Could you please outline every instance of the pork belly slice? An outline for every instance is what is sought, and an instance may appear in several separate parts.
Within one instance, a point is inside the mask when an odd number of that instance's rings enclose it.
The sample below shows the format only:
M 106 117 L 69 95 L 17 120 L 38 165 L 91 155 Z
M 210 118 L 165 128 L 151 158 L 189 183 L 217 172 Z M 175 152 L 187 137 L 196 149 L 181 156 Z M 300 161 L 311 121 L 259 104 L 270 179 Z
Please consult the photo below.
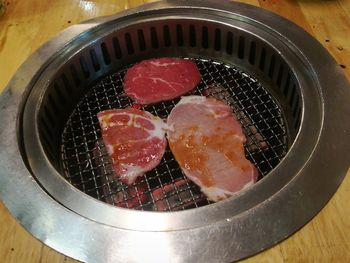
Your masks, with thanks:
M 186 176 L 200 187 L 202 192 L 208 197 L 208 199 L 215 202 L 229 197 L 241 190 L 254 184 L 258 177 L 258 172 L 255 166 L 245 157 L 243 144 L 245 143 L 246 139 L 239 122 L 236 119 L 230 107 L 224 103 L 213 98 L 207 98 L 203 96 L 188 96 L 182 98 L 178 104 L 173 108 L 168 118 L 168 126 L 173 128 L 167 132 L 169 145 L 171 150 Z
M 131 67 L 127 72 L 124 78 L 124 91 L 127 96 L 131 98 L 134 102 L 142 104 L 151 104 L 162 101 L 170 100 L 178 97 L 194 89 L 200 81 L 201 77 L 198 69 L 195 63 L 189 60 L 177 58 L 159 58 L 153 59 L 145 60 Z
M 97 114 L 101 130 L 103 141 L 115 172 L 116 176 L 120 177 L 123 183 L 130 184 L 134 183 L 137 177 L 141 176 L 146 172 L 152 169 L 158 165 L 165 151 L 167 144 L 165 133 L 166 125 L 163 120 L 155 116 L 148 112 L 139 110 L 132 108 L 126 109 L 113 109 L 100 112 Z

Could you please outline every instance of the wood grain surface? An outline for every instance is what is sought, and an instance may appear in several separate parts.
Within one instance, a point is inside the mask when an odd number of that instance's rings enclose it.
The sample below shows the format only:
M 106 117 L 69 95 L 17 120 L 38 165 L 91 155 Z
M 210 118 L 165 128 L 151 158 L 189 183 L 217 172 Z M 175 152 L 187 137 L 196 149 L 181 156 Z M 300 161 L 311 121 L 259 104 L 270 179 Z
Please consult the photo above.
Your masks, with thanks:
M 6 11 L 0 18 L 0 93 L 20 65 L 27 57 L 41 45 L 60 31 L 71 25 L 87 19 L 104 15 L 108 15 L 151 1 L 133 0 L 60 0 L 53 1 L 35 0 L 5 0 L 2 4 L 6 7 Z M 310 222 L 299 231 L 281 243 L 257 255 L 243 261 L 246 262 L 350 262 L 350 172 L 348 172 L 347 177 L 331 200 L 321 212 Z M 319 1 L 315 0 L 259 0 L 240 1 L 270 10 L 293 21 L 314 36 L 334 57 L 350 81 L 350 0 Z M 0 201 L 0 263 L 19 262 L 33 263 L 50 262 L 77 262 L 51 249 L 34 238 L 12 217 Z M 350 117 L 345 121 L 350 121 Z

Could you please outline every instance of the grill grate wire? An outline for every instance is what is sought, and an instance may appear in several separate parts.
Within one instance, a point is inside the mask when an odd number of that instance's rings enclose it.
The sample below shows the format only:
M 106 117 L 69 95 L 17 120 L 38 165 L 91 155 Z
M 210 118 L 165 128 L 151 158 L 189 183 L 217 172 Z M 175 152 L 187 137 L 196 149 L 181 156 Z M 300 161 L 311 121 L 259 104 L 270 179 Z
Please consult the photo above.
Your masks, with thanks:
M 78 104 L 66 123 L 61 140 L 61 160 L 63 175 L 70 183 L 83 192 L 99 200 L 116 206 L 140 210 L 171 211 L 188 209 L 203 206 L 210 203 L 195 184 L 188 180 L 177 163 L 168 147 L 160 163 L 157 167 L 140 178 L 131 186 L 125 185 L 115 176 L 103 144 L 98 120 L 96 115 L 100 111 L 113 108 L 125 108 L 132 105 L 132 101 L 127 97 L 123 95 L 123 79 L 127 67 L 117 72 L 104 78 L 94 85 Z M 274 99 L 258 81 L 237 68 L 209 60 L 194 59 L 202 75 L 202 79 L 198 87 L 190 94 L 213 96 L 226 102 L 231 106 L 241 124 L 247 139 L 245 146 L 246 157 L 259 169 L 260 179 L 268 174 L 281 160 L 288 151 L 288 141 L 285 122 L 282 112 Z M 179 99 L 175 99 L 142 108 L 162 118 L 166 118 Z

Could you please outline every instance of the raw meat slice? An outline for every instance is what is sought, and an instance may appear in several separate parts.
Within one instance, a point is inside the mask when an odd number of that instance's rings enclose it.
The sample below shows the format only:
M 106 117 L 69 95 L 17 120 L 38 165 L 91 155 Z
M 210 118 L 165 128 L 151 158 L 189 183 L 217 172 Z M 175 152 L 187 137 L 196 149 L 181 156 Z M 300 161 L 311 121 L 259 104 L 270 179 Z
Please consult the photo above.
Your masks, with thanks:
M 103 111 L 97 114 L 101 128 L 103 140 L 112 163 L 116 175 L 120 177 L 123 182 L 129 185 L 133 183 L 137 177 L 141 176 L 146 172 L 158 165 L 164 153 L 167 144 L 165 134 L 166 124 L 159 118 L 148 112 L 130 108 L 126 109 L 115 109 Z
M 127 72 L 124 79 L 124 90 L 125 94 L 137 103 L 144 104 L 150 104 L 162 101 L 173 99 L 182 95 L 192 90 L 200 81 L 201 77 L 199 71 L 194 62 L 188 60 L 177 58 L 161 58 L 155 59 L 145 60 L 131 67 Z
M 173 109 L 168 117 L 168 124 L 172 129 L 168 131 L 168 139 L 171 150 L 187 177 L 195 183 L 200 186 L 202 192 L 212 201 L 218 201 L 224 199 L 249 186 L 256 182 L 259 173 L 252 163 L 245 158 L 243 145 L 246 140 L 239 123 L 234 116 L 230 107 L 224 103 L 212 98 L 207 98 L 203 96 L 188 96 L 183 98 Z

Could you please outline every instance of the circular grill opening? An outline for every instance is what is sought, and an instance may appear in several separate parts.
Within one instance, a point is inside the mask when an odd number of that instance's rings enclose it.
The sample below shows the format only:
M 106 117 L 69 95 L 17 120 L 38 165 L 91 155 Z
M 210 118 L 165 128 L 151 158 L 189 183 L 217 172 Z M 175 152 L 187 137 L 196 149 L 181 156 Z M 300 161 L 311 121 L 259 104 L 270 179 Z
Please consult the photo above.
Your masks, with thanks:
M 187 179 L 168 148 L 160 164 L 131 186 L 125 185 L 115 176 L 103 144 L 97 117 L 97 112 L 111 108 L 125 108 L 132 105 L 132 101 L 123 94 L 123 76 L 130 66 L 144 59 L 157 57 L 172 56 L 181 57 L 195 61 L 201 73 L 202 79 L 195 91 L 189 93 L 215 97 L 222 100 L 231 106 L 242 126 L 247 138 L 245 146 L 246 157 L 256 166 L 262 179 L 279 164 L 288 151 L 299 129 L 302 111 L 302 102 L 300 88 L 296 77 L 283 53 L 265 40 L 239 28 L 215 21 L 207 20 L 177 19 L 138 22 L 117 30 L 111 26 L 104 28 L 103 36 L 95 37 L 93 42 L 82 42 L 51 65 L 53 73 L 47 70 L 51 75 L 40 79 L 30 95 L 26 106 L 25 131 L 25 145 L 29 156 L 38 154 L 38 147 L 43 149 L 50 164 L 74 187 L 94 198 L 115 206 L 140 210 L 163 211 L 172 211 L 200 207 L 210 203 L 195 184 Z M 178 99 L 144 107 L 143 109 L 165 119 Z M 38 180 L 50 180 L 40 175 L 44 166 L 49 163 L 40 164 L 33 158 L 31 166 Z M 37 123 L 40 142 L 26 139 L 32 137 L 33 127 Z M 30 121 L 33 109 L 37 109 L 34 122 Z
M 168 210 L 172 211 L 202 206 L 210 203 L 197 186 L 186 178 L 168 147 L 159 165 L 131 186 L 122 183 L 120 179 L 115 175 L 102 141 L 97 115 L 100 111 L 112 108 L 126 108 L 132 106 L 133 102 L 123 94 L 123 78 L 127 67 L 98 81 L 79 102 L 64 127 L 61 142 L 61 163 L 64 177 L 73 185 L 80 190 L 97 199 L 120 207 L 145 210 Z M 201 73 L 202 79 L 196 90 L 190 93 L 194 95 L 213 96 L 224 101 L 230 105 L 241 123 L 247 139 L 245 146 L 246 156 L 258 169 L 261 178 L 268 174 L 281 160 L 288 150 L 288 141 L 286 120 L 278 103 L 259 81 L 233 66 L 215 62 L 211 60 L 194 59 Z M 179 99 L 148 106 L 142 108 L 155 115 L 166 118 Z

